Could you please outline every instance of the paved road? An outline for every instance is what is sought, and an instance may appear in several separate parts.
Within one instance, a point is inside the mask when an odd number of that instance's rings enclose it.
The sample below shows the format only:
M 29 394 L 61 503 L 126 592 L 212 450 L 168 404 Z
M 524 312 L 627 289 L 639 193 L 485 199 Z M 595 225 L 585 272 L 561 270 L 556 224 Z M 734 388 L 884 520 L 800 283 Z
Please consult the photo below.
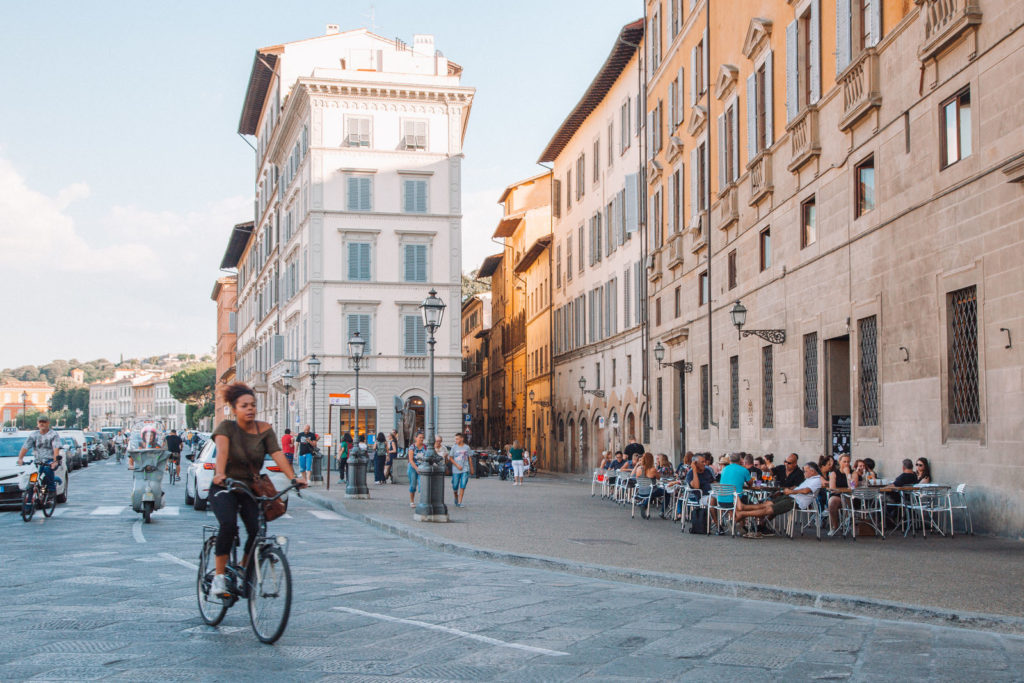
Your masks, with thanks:
M 871 620 L 768 603 L 712 597 L 499 565 L 430 551 L 295 499 L 288 516 L 273 525 L 276 533 L 288 535 L 297 596 L 287 633 L 274 647 L 259 644 L 250 631 L 245 610 L 237 606 L 218 629 L 203 626 L 196 611 L 193 568 L 202 526 L 213 519 L 184 506 L 181 485 L 170 492 L 167 511 L 146 527 L 125 505 L 130 475 L 113 463 L 102 463 L 72 475 L 71 500 L 54 519 L 24 524 L 15 512 L 0 512 L 0 602 L 6 630 L 0 642 L 0 679 L 5 680 L 424 680 L 563 680 L 586 677 L 608 680 L 774 680 L 902 678 L 912 680 L 1020 680 L 1024 665 L 1024 637 Z

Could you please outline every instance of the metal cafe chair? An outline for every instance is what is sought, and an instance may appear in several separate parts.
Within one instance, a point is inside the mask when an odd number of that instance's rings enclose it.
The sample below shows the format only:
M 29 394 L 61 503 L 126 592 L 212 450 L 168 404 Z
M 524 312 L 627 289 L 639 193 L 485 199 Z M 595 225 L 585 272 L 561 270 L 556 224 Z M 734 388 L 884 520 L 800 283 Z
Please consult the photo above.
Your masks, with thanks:
M 957 487 L 949 492 L 951 513 L 959 511 L 963 513 L 965 533 L 973 535 L 973 525 L 966 495 L 966 483 L 960 483 Z
M 884 539 L 884 509 L 883 500 L 880 490 L 859 488 L 843 495 L 844 507 L 849 517 L 850 527 L 853 540 L 856 540 L 858 523 L 862 522 L 868 525 L 879 536 Z
M 735 535 L 735 505 L 737 494 L 735 485 L 712 484 L 712 488 L 708 504 L 707 531 L 710 535 L 712 511 L 718 511 L 718 520 L 716 524 L 719 530 L 723 530 L 728 517 L 732 535 Z

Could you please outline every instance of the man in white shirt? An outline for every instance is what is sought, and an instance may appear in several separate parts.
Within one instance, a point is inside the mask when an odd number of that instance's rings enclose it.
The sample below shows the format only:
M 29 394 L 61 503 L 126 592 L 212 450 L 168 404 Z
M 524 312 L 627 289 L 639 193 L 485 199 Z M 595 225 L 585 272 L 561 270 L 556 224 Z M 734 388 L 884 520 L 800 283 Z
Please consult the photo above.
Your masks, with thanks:
M 472 452 L 469 446 L 465 443 L 463 433 L 455 433 L 455 445 L 451 447 L 447 457 L 452 467 L 452 484 L 456 507 L 463 507 L 463 500 L 466 488 L 472 468 L 471 456 Z
M 822 479 L 820 471 L 816 463 L 806 462 L 803 469 L 805 480 L 795 487 L 782 489 L 783 495 L 756 505 L 745 505 L 736 511 L 736 524 L 748 517 L 767 517 L 772 518 L 787 513 L 797 506 L 801 509 L 807 509 L 813 502 L 818 491 L 822 486 Z

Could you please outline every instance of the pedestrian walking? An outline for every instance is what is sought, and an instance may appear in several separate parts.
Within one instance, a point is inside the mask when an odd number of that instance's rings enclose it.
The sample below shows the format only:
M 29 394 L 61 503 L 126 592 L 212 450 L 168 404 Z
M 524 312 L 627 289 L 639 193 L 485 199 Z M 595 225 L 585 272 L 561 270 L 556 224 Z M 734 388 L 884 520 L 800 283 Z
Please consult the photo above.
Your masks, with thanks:
M 374 453 L 374 471 L 375 483 L 382 486 L 385 482 L 384 468 L 387 457 L 387 445 L 383 432 L 377 434 Z
M 317 434 L 311 431 L 311 427 L 308 423 L 302 432 L 297 435 L 296 439 L 298 443 L 299 453 L 299 463 L 300 475 L 303 481 L 308 485 L 311 478 L 313 454 L 318 440 Z
M 337 460 L 338 460 L 339 481 L 344 482 L 347 476 L 347 463 L 352 444 L 352 438 L 350 433 L 346 432 L 342 437 L 339 447 Z
M 456 507 L 464 507 L 463 499 L 472 469 L 471 449 L 465 442 L 463 433 L 455 433 L 455 445 L 450 449 L 449 458 L 452 469 L 452 485 Z
M 509 451 L 509 455 L 513 469 L 513 474 L 514 478 L 513 485 L 523 485 L 524 461 L 524 450 L 522 449 L 518 440 L 514 440 Z
M 384 468 L 384 481 L 394 483 L 393 471 L 395 459 L 398 457 L 398 451 L 397 434 L 393 430 L 388 437 L 386 449 L 387 456 Z
M 423 433 L 419 432 L 416 436 L 413 444 L 407 450 L 408 467 L 407 472 L 409 484 L 410 507 L 415 507 L 415 494 L 418 488 L 418 466 L 424 462 L 426 458 L 425 437 Z
M 294 464 L 294 438 L 291 432 L 291 430 L 286 428 L 281 440 L 281 444 L 283 452 L 287 460 L 290 464 Z

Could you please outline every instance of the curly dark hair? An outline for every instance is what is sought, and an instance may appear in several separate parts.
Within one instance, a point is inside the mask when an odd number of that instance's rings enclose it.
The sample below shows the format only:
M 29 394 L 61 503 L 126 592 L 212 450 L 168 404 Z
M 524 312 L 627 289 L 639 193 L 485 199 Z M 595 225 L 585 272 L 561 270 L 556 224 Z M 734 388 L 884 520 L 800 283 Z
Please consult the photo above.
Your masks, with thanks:
M 222 398 L 233 407 L 239 398 L 245 395 L 251 395 L 255 398 L 255 394 L 252 388 L 241 382 L 237 382 L 226 386 L 222 391 Z

